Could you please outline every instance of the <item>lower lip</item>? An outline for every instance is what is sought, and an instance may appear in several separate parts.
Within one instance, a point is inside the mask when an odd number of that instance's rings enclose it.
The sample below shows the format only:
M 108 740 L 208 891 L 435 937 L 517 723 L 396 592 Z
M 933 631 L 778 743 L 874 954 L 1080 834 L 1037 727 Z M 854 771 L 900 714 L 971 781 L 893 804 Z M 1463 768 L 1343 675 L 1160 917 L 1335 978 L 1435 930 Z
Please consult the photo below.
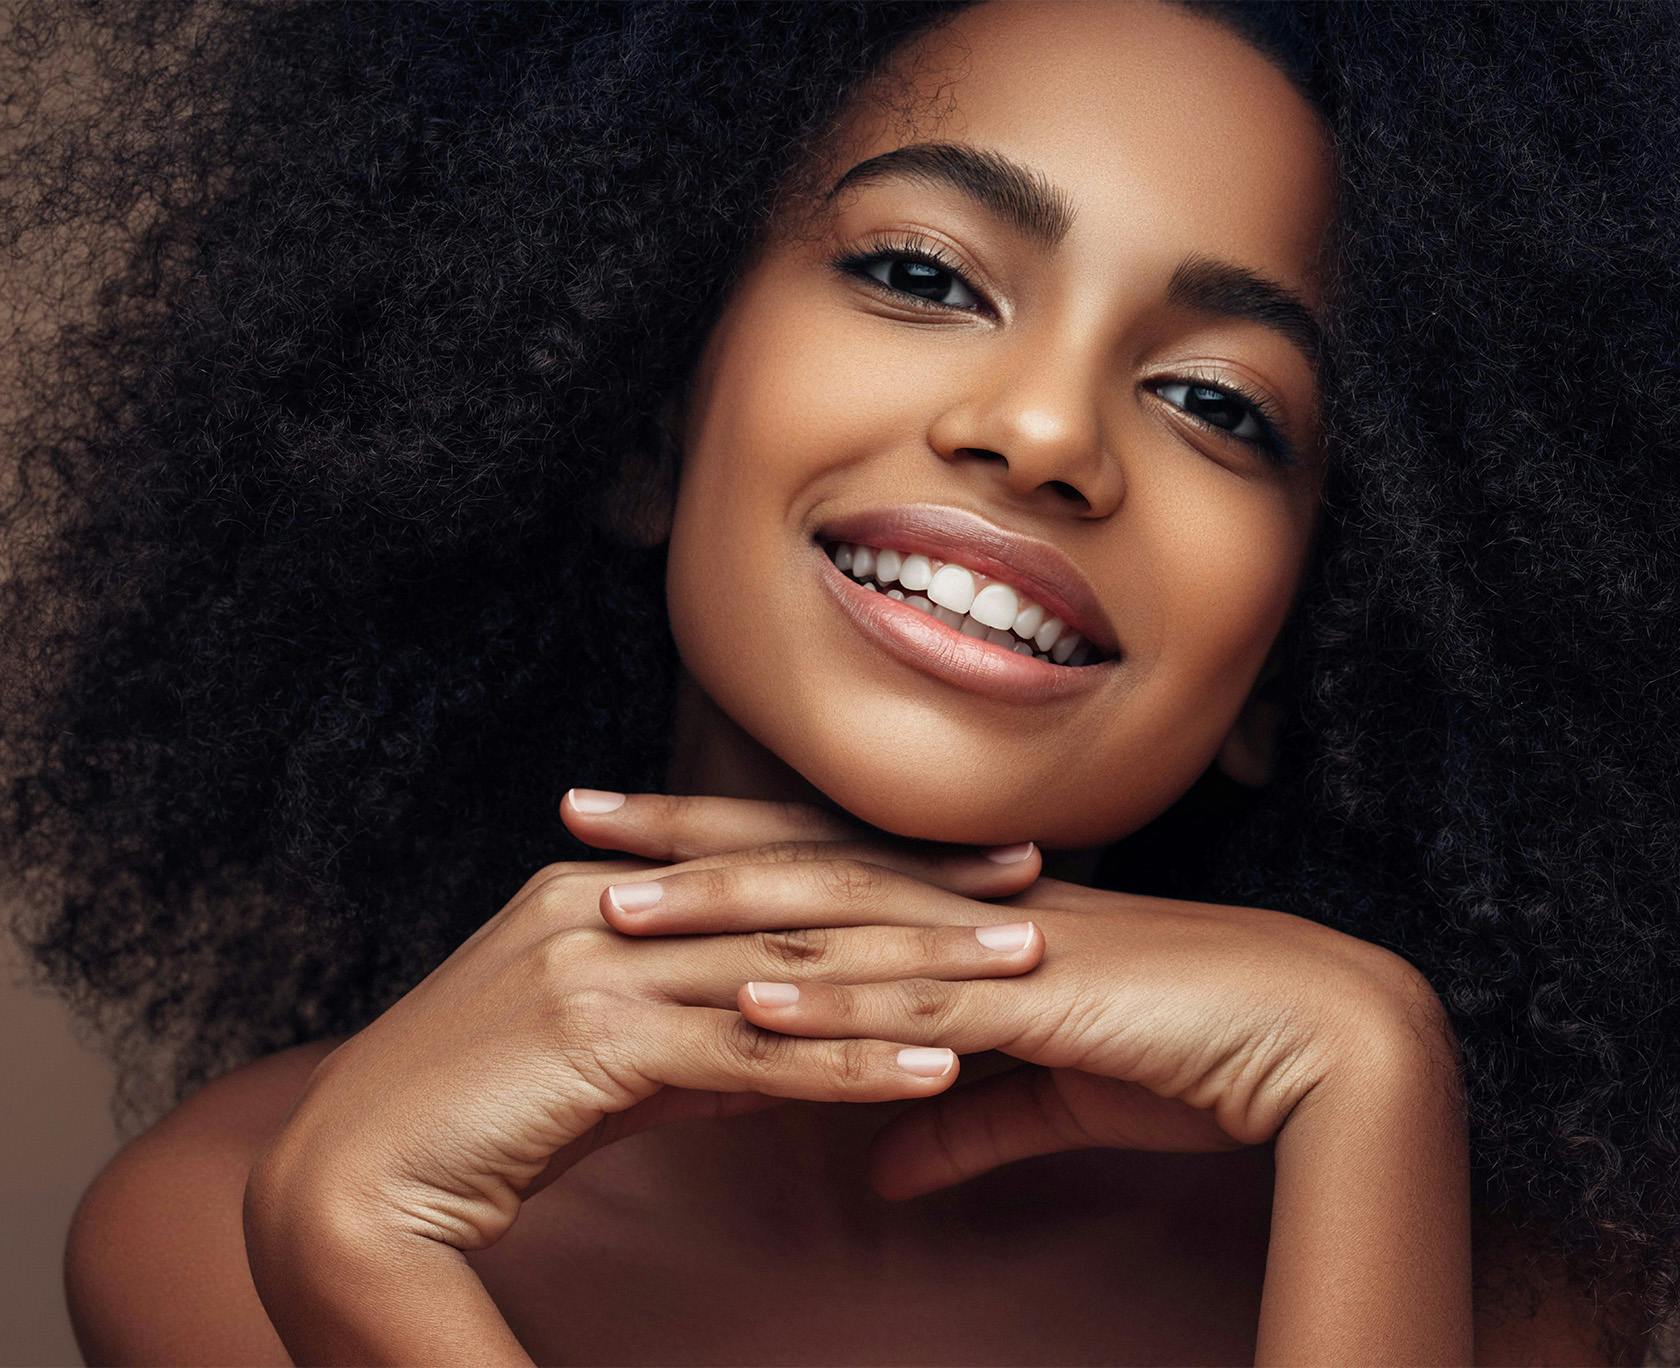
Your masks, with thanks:
M 857 583 L 835 565 L 821 544 L 813 542 L 820 580 L 856 629 L 903 663 L 969 692 L 1013 703 L 1038 703 L 1087 695 L 1104 684 L 1119 664 L 1116 659 L 1078 667 L 1057 665 L 963 634 L 921 611 Z

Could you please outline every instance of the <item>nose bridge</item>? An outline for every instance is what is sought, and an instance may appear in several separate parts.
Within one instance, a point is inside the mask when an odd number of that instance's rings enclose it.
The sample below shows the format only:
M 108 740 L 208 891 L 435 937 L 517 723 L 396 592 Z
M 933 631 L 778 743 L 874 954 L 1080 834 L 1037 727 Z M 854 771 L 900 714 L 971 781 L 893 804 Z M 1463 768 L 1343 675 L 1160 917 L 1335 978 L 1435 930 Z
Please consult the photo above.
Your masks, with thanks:
M 974 366 L 971 381 L 958 401 L 937 416 L 929 439 L 945 460 L 968 459 L 990 467 L 999 481 L 1024 503 L 1052 503 L 1062 512 L 1074 505 L 1083 517 L 1102 517 L 1111 514 L 1124 496 L 1124 482 L 1118 461 L 1106 446 L 1102 391 L 1117 382 L 1095 343 L 1041 329 L 1033 336 L 1024 331 Z

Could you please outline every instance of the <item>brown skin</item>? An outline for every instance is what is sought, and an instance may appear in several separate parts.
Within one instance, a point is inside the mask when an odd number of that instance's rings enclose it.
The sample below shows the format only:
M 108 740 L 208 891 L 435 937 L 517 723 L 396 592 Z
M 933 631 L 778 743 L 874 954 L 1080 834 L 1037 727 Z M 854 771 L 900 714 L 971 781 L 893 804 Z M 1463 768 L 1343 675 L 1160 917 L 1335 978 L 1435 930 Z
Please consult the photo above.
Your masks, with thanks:
M 669 787 L 690 793 L 811 800 L 814 808 L 665 804 L 637 795 L 615 820 L 564 813 L 573 830 L 630 860 L 543 870 L 415 991 L 328 1057 L 303 1051 L 266 1130 L 242 1138 L 246 1248 L 265 1311 L 297 1361 L 675 1361 L 702 1352 L 716 1361 L 1202 1359 L 1464 1362 L 1470 1358 L 1464 1139 L 1445 1024 L 1425 984 L 1385 951 L 1278 912 L 1131 898 L 1079 886 L 1095 851 L 1160 814 L 1213 762 L 1247 783 L 1266 778 L 1271 722 L 1251 698 L 1310 551 L 1321 481 L 1313 372 L 1266 329 L 1169 312 L 1160 293 L 1181 256 L 1199 250 L 1241 262 L 1322 303 L 1315 264 L 1332 207 L 1333 169 L 1317 117 L 1272 66 L 1224 29 L 1164 5 L 992 0 L 927 38 L 917 80 L 948 98 L 943 121 L 908 132 L 859 100 L 837 130 L 823 174 L 919 137 L 995 146 L 1063 186 L 1077 214 L 1058 250 L 1042 253 L 953 194 L 891 181 L 849 195 L 822 234 L 770 233 L 710 337 L 679 423 L 684 463 L 669 528 L 671 621 L 686 667 Z M 955 503 L 1062 546 L 1098 590 L 1127 654 L 1110 687 L 1080 702 L 1022 708 L 955 691 L 873 652 L 792 566 L 825 516 L 898 499 Z M 77 1321 L 115 1354 L 149 1353 L 94 1252 L 124 1220 L 140 1167 L 179 1174 L 200 1134 L 174 1118 L 91 1192 L 70 1250 Z M 933 234 L 995 312 L 944 316 L 897 305 L 826 267 L 833 249 L 890 228 Z M 1193 365 L 1260 387 L 1280 408 L 1306 463 L 1285 471 L 1237 439 L 1199 428 L 1152 389 Z M 974 1053 L 960 1089 L 893 1070 L 899 1043 Z M 668 875 L 668 908 L 632 922 L 601 898 L 606 882 Z M 1012 921 L 1019 908 L 1038 925 L 1018 955 L 977 952 L 967 926 Z M 745 997 L 744 979 L 802 979 L 806 1006 L 777 1018 Z M 1050 852 L 1007 867 L 924 842 L 1007 843 L 1030 837 Z M 220 1307 L 250 1323 L 255 1292 L 225 1257 Z M 1028 1170 L 1008 1160 L 1086 1144 L 1193 1153 L 1060 1153 Z M 861 1159 L 885 1117 L 898 1124 L 865 1185 Z M 1168 1247 L 1205 1225 L 1194 1259 L 1173 1262 Z M 1584 1362 L 1574 1332 L 1551 1350 Z M 207 1101 L 192 1124 L 218 1133 Z
M 1315 525 L 1322 479 L 1315 374 L 1302 355 L 1269 328 L 1167 309 L 1165 283 L 1182 257 L 1201 252 L 1243 263 L 1321 304 L 1317 260 L 1334 203 L 1334 166 L 1319 118 L 1273 65 L 1228 31 L 1172 6 L 1073 2 L 976 6 L 919 46 L 918 93 L 944 87 L 951 113 L 910 132 L 863 100 L 840 126 L 820 184 L 862 159 L 912 141 L 939 139 L 996 147 L 1064 188 L 1076 217 L 1060 247 L 1047 254 L 956 192 L 895 179 L 846 193 L 812 232 L 774 234 L 736 287 L 700 358 L 683 424 L 681 483 L 671 526 L 668 589 L 672 625 L 688 674 L 734 726 L 689 742 L 711 754 L 706 774 L 678 761 L 680 777 L 715 785 L 739 771 L 754 788 L 813 790 L 883 831 L 938 840 L 999 843 L 1029 838 L 1052 850 L 1100 847 L 1157 817 L 1216 759 L 1243 778 L 1264 777 L 1241 714 L 1296 592 Z M 876 504 L 925 500 L 958 505 L 1060 546 L 1092 581 L 1128 658 L 1109 687 L 1071 704 L 1025 707 L 962 694 L 892 660 L 858 638 L 803 567 L 809 536 L 827 517 Z M 880 232 L 915 232 L 936 239 L 990 306 L 981 313 L 919 310 L 828 269 L 828 258 Z M 1282 471 L 1237 437 L 1203 428 L 1152 388 L 1194 367 L 1256 387 L 1278 404 L 1306 462 Z M 945 297 L 973 308 L 975 295 L 953 287 Z

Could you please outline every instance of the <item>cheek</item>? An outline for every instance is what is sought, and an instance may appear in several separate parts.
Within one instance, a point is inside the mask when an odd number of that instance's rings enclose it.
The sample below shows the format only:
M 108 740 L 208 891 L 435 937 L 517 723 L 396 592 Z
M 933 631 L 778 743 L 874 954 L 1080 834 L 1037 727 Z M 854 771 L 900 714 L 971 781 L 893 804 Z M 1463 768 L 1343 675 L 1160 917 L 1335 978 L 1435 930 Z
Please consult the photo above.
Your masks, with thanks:
M 726 502 L 745 495 L 787 502 L 786 496 L 807 486 L 813 479 L 857 460 L 876 458 L 904 441 L 928 406 L 928 393 L 881 342 L 878 329 L 859 328 L 856 312 L 813 297 L 809 274 L 792 275 L 785 269 L 766 268 L 742 286 L 713 330 L 695 373 L 679 510 L 686 504 L 692 517 L 712 520 L 733 515 Z
M 1303 527 L 1300 511 L 1277 486 L 1260 493 L 1212 467 L 1153 522 L 1151 599 L 1155 605 L 1154 661 L 1147 686 L 1161 701 L 1168 725 L 1199 737 L 1210 757 L 1231 725 L 1284 622 L 1297 589 L 1310 525 Z

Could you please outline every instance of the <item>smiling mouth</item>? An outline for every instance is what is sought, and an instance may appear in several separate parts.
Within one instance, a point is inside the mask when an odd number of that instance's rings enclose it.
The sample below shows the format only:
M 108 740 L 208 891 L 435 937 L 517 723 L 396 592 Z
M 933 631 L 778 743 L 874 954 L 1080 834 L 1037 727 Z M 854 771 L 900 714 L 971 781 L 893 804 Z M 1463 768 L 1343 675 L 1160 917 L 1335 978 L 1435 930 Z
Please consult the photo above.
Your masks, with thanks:
M 1016 587 L 953 562 L 921 554 L 818 538 L 818 542 L 831 561 L 854 582 L 922 612 L 963 635 L 1052 665 L 1072 668 L 1107 663 L 1111 658 Z

